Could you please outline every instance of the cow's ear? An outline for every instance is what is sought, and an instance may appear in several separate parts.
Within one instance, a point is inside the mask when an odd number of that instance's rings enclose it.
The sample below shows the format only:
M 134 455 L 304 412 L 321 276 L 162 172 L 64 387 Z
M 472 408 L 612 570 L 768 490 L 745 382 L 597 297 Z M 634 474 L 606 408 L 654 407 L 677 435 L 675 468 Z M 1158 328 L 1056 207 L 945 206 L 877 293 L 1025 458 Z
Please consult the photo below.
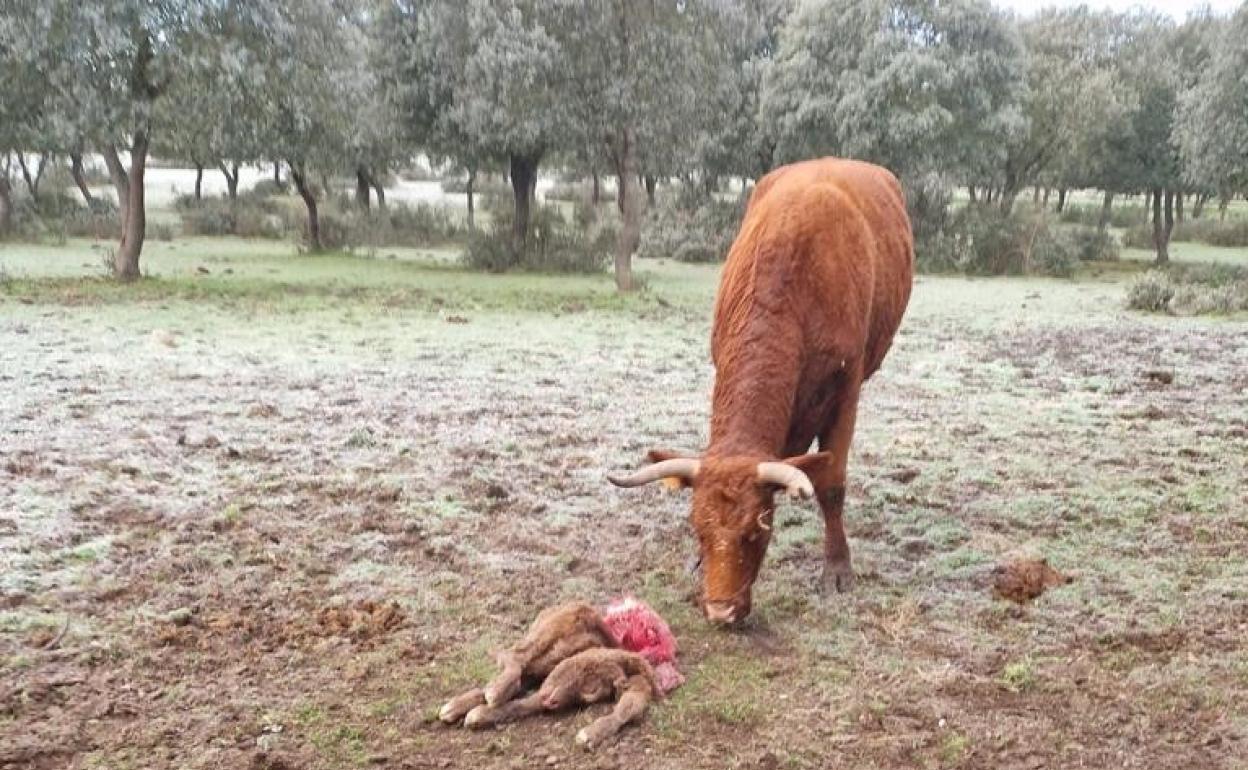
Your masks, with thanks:
M 652 449 L 647 452 L 647 459 L 650 464 L 661 462 L 666 460 L 682 458 L 697 459 L 697 455 L 661 449 Z M 681 477 L 670 476 L 662 479 L 661 483 L 666 490 L 673 491 L 678 491 L 692 486 L 692 480 Z
M 818 478 L 822 476 L 827 464 L 832 462 L 832 452 L 818 452 L 791 457 L 784 460 L 783 462 L 800 470 L 813 482 Z

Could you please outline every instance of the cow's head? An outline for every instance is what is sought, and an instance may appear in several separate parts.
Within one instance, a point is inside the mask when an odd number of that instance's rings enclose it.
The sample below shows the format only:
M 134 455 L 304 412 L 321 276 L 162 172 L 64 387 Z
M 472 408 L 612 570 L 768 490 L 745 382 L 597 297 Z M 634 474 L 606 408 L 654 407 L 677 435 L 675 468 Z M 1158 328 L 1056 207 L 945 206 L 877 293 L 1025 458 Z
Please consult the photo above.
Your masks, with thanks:
M 757 458 L 737 457 L 694 458 L 661 451 L 653 451 L 648 455 L 653 463 L 630 475 L 609 475 L 608 479 L 617 486 L 634 487 L 660 480 L 672 488 L 693 487 L 691 522 L 698 540 L 703 578 L 701 602 L 705 616 L 712 622 L 730 624 L 744 619 L 751 610 L 751 590 L 771 537 L 775 491 L 782 490 L 796 498 L 806 499 L 813 496 L 814 488 L 804 468 L 823 459 L 823 455 L 806 455 L 784 461 L 761 461 Z

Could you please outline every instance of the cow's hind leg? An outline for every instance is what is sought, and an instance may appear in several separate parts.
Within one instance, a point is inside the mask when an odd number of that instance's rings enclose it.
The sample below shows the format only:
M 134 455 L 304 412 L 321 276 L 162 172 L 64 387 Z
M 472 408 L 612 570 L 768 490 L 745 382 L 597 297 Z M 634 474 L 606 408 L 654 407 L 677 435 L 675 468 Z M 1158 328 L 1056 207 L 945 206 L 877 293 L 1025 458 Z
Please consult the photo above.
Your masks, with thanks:
M 861 380 L 860 373 L 851 369 L 841 390 L 837 396 L 830 419 L 819 435 L 820 452 L 827 452 L 830 458 L 823 463 L 812 479 L 825 522 L 825 539 L 822 587 L 825 593 L 850 591 L 855 583 L 850 554 L 843 521 L 848 457 L 854 433 Z

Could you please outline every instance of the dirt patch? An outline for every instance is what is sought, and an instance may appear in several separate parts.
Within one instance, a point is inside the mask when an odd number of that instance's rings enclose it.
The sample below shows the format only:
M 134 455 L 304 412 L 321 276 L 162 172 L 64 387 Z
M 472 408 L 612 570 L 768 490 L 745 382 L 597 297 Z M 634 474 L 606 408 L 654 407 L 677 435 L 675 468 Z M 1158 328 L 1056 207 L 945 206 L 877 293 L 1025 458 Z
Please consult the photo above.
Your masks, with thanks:
M 1020 604 L 1025 604 L 1039 597 L 1049 589 L 1069 583 L 1072 579 L 1049 566 L 1045 559 L 1019 559 L 997 567 L 993 570 L 993 592 L 996 597 Z
M 402 625 L 405 620 L 405 614 L 396 602 L 382 603 L 366 600 L 347 607 L 326 607 L 318 613 L 317 622 L 321 631 L 327 635 L 336 635 L 348 637 L 356 641 L 372 640 L 389 633 Z

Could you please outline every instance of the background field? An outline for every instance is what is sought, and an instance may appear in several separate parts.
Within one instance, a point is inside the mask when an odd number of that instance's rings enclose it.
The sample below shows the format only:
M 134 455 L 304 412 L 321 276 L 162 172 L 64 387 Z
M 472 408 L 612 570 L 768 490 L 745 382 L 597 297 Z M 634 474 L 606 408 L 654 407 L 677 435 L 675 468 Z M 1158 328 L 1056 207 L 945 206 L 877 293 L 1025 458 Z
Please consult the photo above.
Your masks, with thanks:
M 847 520 L 860 580 L 856 593 L 824 599 L 815 594 L 822 534 L 816 511 L 785 504 L 747 628 L 732 634 L 709 629 L 689 600 L 687 500 L 654 490 L 618 491 L 603 482 L 607 470 L 633 466 L 650 446 L 696 449 L 704 442 L 711 374 L 706 341 L 717 267 L 644 261 L 649 290 L 622 297 L 607 277 L 493 276 L 464 272 L 441 250 L 381 250 L 370 256 L 297 256 L 288 244 L 185 238 L 151 245 L 144 267 L 155 277 L 127 287 L 100 279 L 95 243 L 0 248 L 0 292 L 0 765 L 20 767 L 609 767 L 1241 767 L 1248 750 L 1248 654 L 1241 643 L 1248 628 L 1248 396 L 1248 320 L 1147 316 L 1123 310 L 1125 265 L 1066 280 L 921 277 L 893 354 L 867 390 L 853 456 Z M 570 741 L 595 710 L 476 734 L 429 723 L 441 700 L 488 672 L 487 650 L 514 637 L 540 607 L 571 596 L 598 601 L 633 591 L 662 609 L 680 638 L 687 684 L 614 745 L 587 758 Z M 1018 555 L 1042 556 L 1075 580 L 1021 609 L 991 597 L 992 567 Z

